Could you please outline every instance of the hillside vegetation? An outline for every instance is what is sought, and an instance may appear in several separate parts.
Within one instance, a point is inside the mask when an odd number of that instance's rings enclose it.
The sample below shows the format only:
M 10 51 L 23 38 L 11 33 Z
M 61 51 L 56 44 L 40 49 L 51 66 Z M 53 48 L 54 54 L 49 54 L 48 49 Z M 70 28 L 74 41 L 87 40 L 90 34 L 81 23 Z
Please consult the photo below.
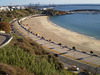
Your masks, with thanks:
M 8 22 L 4 21 L 2 22 L 0 22 L 0 30 L 3 30 L 7 32 L 5 33 L 10 33 L 11 29 L 10 24 Z
M 75 75 L 75 74 L 65 70 L 64 69 L 63 65 L 58 61 L 56 57 L 43 49 L 41 45 L 38 44 L 30 39 L 25 39 L 27 38 L 20 37 L 14 34 L 13 37 L 14 37 L 12 41 L 11 40 L 10 44 L 2 48 L 0 48 L 0 75 Z M 26 9 L 24 10 L 17 10 L 4 12 L 0 12 L 0 30 L 5 30 L 6 32 L 10 32 L 10 26 L 9 22 L 15 18 L 18 18 L 30 15 L 31 14 L 35 14 L 40 12 L 38 11 L 39 12 L 30 9 Z
M 28 15 L 33 14 L 39 13 L 39 11 L 35 11 L 31 9 L 19 9 L 21 10 L 8 11 L 4 11 L 0 12 L 0 30 L 3 30 L 7 32 L 8 33 L 10 33 L 10 28 L 11 30 L 9 22 L 14 19 L 17 18 L 28 16 Z
M 31 14 L 33 14 L 40 13 L 35 11 L 31 9 L 26 8 L 28 9 L 23 9 L 11 11 L 6 11 L 0 12 L 0 22 L 3 21 L 7 21 L 8 22 L 14 19 L 14 18 L 18 18 L 30 15 Z
M 3 30 L 7 32 L 8 33 L 10 33 L 10 29 L 11 29 L 9 24 L 8 23 L 12 20 L 16 18 L 24 17 L 30 15 L 31 13 L 31 15 L 40 13 L 45 14 L 49 16 L 63 15 L 67 13 L 65 11 L 51 10 L 34 10 L 27 8 L 28 9 L 23 9 L 11 11 L 4 11 L 0 12 L 0 30 Z M 7 26 L 8 26 L 8 27 L 7 28 Z
M 74 75 L 73 73 L 65 71 L 62 64 L 51 54 L 43 49 L 40 45 L 30 39 L 23 38 L 18 36 L 14 36 L 14 38 L 9 45 L 5 46 L 4 48 L 0 49 L 0 74 L 2 74 L 7 75 L 5 74 L 14 75 Z
M 61 15 L 65 15 L 66 13 L 66 11 L 53 10 L 45 10 L 41 13 L 44 14 L 45 14 L 49 16 L 54 16 Z

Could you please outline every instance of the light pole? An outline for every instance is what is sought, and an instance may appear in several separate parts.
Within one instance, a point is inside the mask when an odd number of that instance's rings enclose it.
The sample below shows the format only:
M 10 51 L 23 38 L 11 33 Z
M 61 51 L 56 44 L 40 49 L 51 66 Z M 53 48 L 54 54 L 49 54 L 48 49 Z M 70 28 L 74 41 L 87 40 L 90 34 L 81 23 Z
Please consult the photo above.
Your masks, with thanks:
M 74 47 L 71 48 L 74 50 L 74 60 L 75 58 L 75 54 L 76 48 Z
M 31 28 L 29 26 L 27 33 L 28 31 L 28 36 L 29 38 L 29 33 Z

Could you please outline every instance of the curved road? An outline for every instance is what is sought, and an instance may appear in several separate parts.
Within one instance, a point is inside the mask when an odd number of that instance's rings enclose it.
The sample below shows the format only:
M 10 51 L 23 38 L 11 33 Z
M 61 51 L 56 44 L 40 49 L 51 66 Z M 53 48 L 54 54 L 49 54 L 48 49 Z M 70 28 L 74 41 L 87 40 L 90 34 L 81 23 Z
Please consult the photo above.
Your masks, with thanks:
M 45 39 L 41 39 L 40 37 L 36 36 L 32 33 L 20 26 L 16 20 L 14 28 L 15 27 L 17 30 L 18 31 L 24 36 L 27 38 L 30 38 L 40 44 L 47 50 L 54 54 L 56 54 L 54 53 L 58 54 L 58 57 L 57 57 L 66 67 L 67 64 L 71 65 L 75 65 L 82 69 L 88 70 L 89 71 L 93 73 L 97 73 L 100 74 L 100 57 L 98 56 L 92 56 L 89 54 L 84 52 L 76 51 L 78 50 L 75 51 L 71 49 L 65 47 L 64 49 L 63 47 L 58 45 L 53 42 L 49 42 L 49 41 Z
M 0 34 L 0 46 L 9 40 L 10 37 L 7 35 Z

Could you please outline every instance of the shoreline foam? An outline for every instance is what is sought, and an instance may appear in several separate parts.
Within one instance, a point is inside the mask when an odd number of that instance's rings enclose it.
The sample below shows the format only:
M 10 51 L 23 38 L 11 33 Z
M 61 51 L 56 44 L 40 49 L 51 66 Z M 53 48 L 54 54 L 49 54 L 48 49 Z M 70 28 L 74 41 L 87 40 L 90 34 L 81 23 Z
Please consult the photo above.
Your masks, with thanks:
M 99 44 L 100 46 L 100 40 L 95 40 L 97 39 L 90 38 L 87 36 L 80 34 L 76 32 L 74 32 L 70 30 L 68 30 L 53 23 L 49 20 L 47 16 L 44 16 L 40 17 L 42 16 L 38 17 L 36 19 L 36 17 L 29 19 L 31 20 L 26 20 L 23 22 L 24 24 L 27 23 L 31 24 L 29 25 L 32 29 L 31 30 L 32 32 L 36 32 L 40 33 L 40 36 L 42 36 L 46 38 L 46 39 L 50 39 L 55 42 L 58 43 L 62 43 L 62 44 L 67 46 L 71 48 L 71 47 L 75 46 L 78 50 L 83 51 L 88 51 L 86 52 L 93 51 L 99 54 L 100 52 L 99 50 L 100 48 Z
M 84 36 L 91 39 L 98 40 L 100 41 L 100 39 L 95 38 L 95 37 L 83 34 L 82 34 L 78 32 L 76 32 L 72 30 L 66 29 L 68 28 L 61 27 L 61 26 L 56 24 L 51 21 L 50 20 L 48 16 L 48 22 L 49 22 L 55 26 L 57 26 L 57 27 L 65 29 L 71 32 L 75 32 L 76 33 Z

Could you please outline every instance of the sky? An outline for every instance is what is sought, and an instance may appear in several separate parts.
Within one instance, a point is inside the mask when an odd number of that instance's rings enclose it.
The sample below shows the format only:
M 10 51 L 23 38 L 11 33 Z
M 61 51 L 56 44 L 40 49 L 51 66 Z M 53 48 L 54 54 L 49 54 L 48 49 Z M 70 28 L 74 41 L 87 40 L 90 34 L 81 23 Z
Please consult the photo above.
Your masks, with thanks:
M 25 4 L 34 3 L 47 4 L 100 4 L 100 0 L 0 0 L 0 6 L 11 5 L 21 5 Z

